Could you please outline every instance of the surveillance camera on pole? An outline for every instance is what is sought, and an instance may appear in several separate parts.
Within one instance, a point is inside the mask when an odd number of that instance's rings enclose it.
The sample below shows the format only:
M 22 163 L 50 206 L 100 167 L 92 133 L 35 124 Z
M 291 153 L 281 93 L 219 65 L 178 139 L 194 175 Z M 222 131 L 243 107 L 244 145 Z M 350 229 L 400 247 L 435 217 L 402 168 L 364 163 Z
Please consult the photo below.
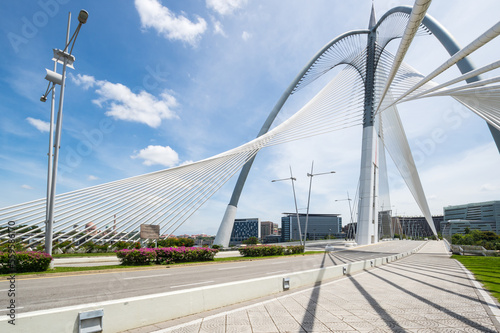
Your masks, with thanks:
M 45 93 L 40 99 L 41 102 L 45 102 L 49 93 L 52 92 L 51 114 L 50 118 L 48 164 L 47 187 L 46 220 L 45 252 L 50 255 L 52 254 L 52 243 L 54 216 L 54 207 L 58 159 L 61 135 L 62 119 L 66 73 L 66 67 L 74 68 L 73 65 L 75 58 L 72 54 L 74 45 L 82 24 L 85 24 L 88 18 L 88 12 L 82 9 L 78 16 L 79 23 L 71 38 L 69 38 L 70 30 L 71 12 L 68 16 L 67 32 L 65 45 L 63 50 L 57 49 L 53 49 L 54 70 L 46 69 L 46 74 L 45 79 L 49 82 Z M 56 129 L 54 139 L 53 130 L 54 106 L 55 102 L 55 88 L 58 84 L 61 88 L 57 118 Z M 63 64 L 62 74 L 57 73 L 57 63 Z M 73 43 L 68 53 L 68 49 L 71 42 Z

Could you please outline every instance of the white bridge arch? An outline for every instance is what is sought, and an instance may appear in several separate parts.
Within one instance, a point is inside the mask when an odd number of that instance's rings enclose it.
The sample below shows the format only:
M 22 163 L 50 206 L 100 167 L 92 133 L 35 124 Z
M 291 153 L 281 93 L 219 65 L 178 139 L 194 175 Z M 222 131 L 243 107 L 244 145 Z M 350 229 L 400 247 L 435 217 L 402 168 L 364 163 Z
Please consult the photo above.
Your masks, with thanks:
M 261 148 L 362 124 L 365 134 L 364 145 L 366 149 L 364 164 L 366 177 L 360 197 L 368 202 L 358 205 L 366 210 L 360 213 L 360 234 L 357 239 L 361 243 L 377 242 L 377 230 L 370 225 L 377 214 L 373 209 L 377 184 L 376 179 L 378 161 L 373 158 L 373 147 L 385 147 L 397 165 L 422 211 L 429 221 L 430 214 L 396 107 L 396 103 L 434 96 L 451 96 L 487 121 L 499 147 L 500 111 L 498 78 L 482 80 L 479 75 L 500 67 L 500 61 L 487 64 L 475 70 L 465 57 L 500 34 L 500 22 L 463 49 L 459 48 L 448 33 L 426 13 L 429 1 L 416 1 L 415 7 L 397 7 L 391 10 L 376 23 L 373 14 L 369 29 L 350 32 L 336 38 L 316 54 L 283 94 L 269 116 L 256 139 L 241 146 L 204 160 L 189 164 L 57 195 L 55 202 L 54 240 L 69 240 L 74 244 L 91 241 L 110 242 L 132 239 L 138 235 L 139 225 L 144 223 L 160 225 L 162 233 L 173 233 L 229 179 L 242 169 L 236 188 L 221 225 L 215 243 L 227 246 L 240 193 L 254 157 Z M 25 241 L 44 242 L 45 198 L 37 200 L 0 209 L 0 227 L 6 227 L 10 221 L 16 221 L 18 237 Z M 427 77 L 423 75 L 402 61 L 414 35 L 433 33 L 453 56 Z M 289 95 L 339 64 L 348 65 L 308 103 L 287 120 L 270 130 L 271 125 Z M 431 80 L 455 63 L 464 74 L 440 85 Z M 385 45 L 395 39 L 402 39 L 396 56 L 385 51 Z M 74 231 L 74 224 L 84 225 L 90 221 L 94 222 L 91 229 Z M 463 81 L 467 83 L 453 88 L 447 87 Z M 1 238 L 0 243 L 5 243 L 7 239 Z

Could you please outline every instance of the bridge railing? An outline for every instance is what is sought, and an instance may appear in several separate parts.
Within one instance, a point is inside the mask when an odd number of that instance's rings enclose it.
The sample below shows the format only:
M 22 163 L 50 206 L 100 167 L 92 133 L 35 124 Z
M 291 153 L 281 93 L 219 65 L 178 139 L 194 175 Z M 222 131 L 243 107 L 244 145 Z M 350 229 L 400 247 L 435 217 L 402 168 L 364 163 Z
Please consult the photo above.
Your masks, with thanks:
M 464 255 L 472 255 L 493 256 L 500 256 L 500 251 L 496 250 L 486 250 L 483 246 L 463 245 L 451 245 L 450 247 L 451 251 L 453 254 Z

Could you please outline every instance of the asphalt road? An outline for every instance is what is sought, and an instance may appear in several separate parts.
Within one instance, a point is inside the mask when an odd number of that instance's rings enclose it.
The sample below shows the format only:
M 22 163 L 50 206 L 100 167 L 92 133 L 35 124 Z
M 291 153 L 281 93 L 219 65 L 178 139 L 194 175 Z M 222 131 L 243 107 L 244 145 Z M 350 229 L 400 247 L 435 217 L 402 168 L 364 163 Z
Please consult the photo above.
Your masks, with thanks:
M 149 269 L 121 272 L 116 271 L 103 273 L 85 273 L 80 275 L 60 276 L 50 276 L 35 278 L 16 277 L 16 297 L 17 313 L 111 300 L 144 295 L 173 291 L 274 275 L 284 275 L 288 273 L 323 267 L 332 266 L 349 262 L 381 257 L 406 251 L 416 248 L 422 242 L 412 241 L 393 241 L 328 253 L 314 255 L 287 257 L 282 257 L 273 259 L 219 263 L 211 263 L 189 266 L 174 266 L 169 268 Z M 0 281 L 0 295 L 7 295 L 9 287 L 9 281 Z M 7 304 L 0 304 L 0 315 L 5 312 Z M 0 302 L 5 303 L 9 298 L 1 296 Z

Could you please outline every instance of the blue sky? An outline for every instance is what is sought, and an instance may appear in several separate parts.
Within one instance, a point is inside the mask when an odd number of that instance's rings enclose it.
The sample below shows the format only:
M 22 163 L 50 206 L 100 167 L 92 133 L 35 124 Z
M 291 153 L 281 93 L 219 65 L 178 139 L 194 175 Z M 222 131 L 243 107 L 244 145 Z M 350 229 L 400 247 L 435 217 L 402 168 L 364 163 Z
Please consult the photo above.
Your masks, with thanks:
M 260 1 L 226 0 L 187 1 L 141 0 L 133 1 L 22 0 L 0 2 L 1 51 L 0 56 L 0 159 L 0 207 L 45 197 L 50 101 L 42 104 L 39 99 L 46 89 L 45 68 L 53 69 L 52 48 L 63 48 L 68 12 L 72 12 L 72 32 L 76 26 L 78 11 L 83 8 L 89 12 L 88 22 L 82 28 L 73 52 L 76 58 L 74 71 L 70 69 L 66 87 L 57 194 L 207 158 L 252 140 L 283 91 L 308 60 L 327 42 L 344 32 L 367 27 L 371 4 L 369 0 L 339 1 Z M 399 107 L 432 213 L 442 214 L 442 206 L 500 199 L 500 159 L 484 121 L 449 98 L 434 98 L 404 104 Z M 271 183 L 272 179 L 288 177 L 288 166 L 295 172 L 299 209 L 307 206 L 308 173 L 312 159 L 317 172 L 335 170 L 336 174 L 314 178 L 311 213 L 340 213 L 349 220 L 348 202 L 334 201 L 355 193 L 359 175 L 361 127 L 350 129 L 266 149 L 260 152 L 241 198 L 237 217 L 256 217 L 278 223 L 282 212 L 294 210 L 290 183 Z M 434 1 L 428 12 L 442 23 L 463 47 L 498 21 L 500 3 L 494 0 L 477 2 L 462 0 L 451 2 Z M 177 232 L 215 234 L 234 186 L 233 178 Z M 418 37 L 404 60 L 426 75 L 447 59 L 445 52 L 433 37 Z M 391 208 L 399 214 L 420 215 L 418 208 L 390 161 Z M 283 121 L 311 97 L 319 83 L 290 98 L 277 121 Z M 497 59 L 500 42 L 495 40 L 471 57 L 478 67 Z M 412 5 L 412 1 L 377 1 L 375 7 L 377 18 L 396 5 Z M 459 73 L 452 69 L 435 81 L 440 82 Z

